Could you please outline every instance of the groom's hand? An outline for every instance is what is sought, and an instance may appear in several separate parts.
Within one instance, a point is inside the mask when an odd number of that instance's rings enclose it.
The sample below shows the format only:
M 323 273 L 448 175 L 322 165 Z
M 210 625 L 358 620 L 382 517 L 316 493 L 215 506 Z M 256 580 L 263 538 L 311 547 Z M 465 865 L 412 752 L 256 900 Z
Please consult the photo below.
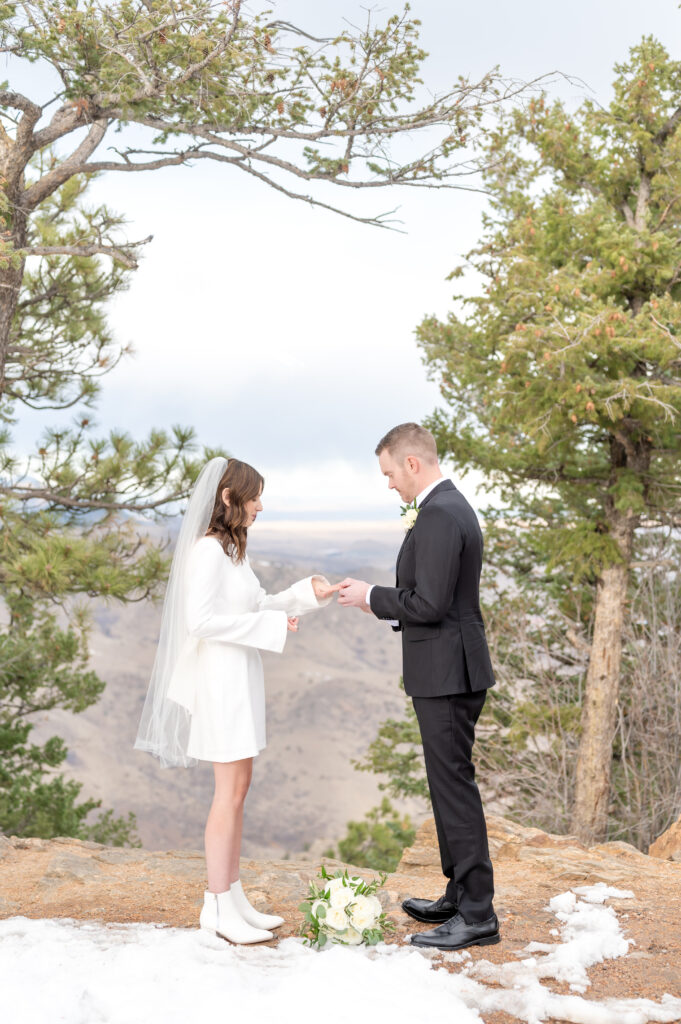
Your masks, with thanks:
M 347 578 L 341 582 L 339 592 L 338 603 L 347 607 L 359 607 L 360 609 L 370 611 L 370 609 L 366 602 L 366 596 L 369 589 L 369 584 L 363 581 L 357 580 L 351 578 Z

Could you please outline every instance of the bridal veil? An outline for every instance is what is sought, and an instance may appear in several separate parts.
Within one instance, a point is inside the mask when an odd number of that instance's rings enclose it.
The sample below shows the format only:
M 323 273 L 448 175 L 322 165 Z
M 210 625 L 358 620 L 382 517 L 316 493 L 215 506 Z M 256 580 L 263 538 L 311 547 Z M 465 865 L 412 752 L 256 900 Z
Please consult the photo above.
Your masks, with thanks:
M 221 456 L 207 461 L 196 481 L 182 523 L 172 561 L 163 607 L 158 647 L 134 747 L 149 752 L 159 758 L 162 767 L 179 766 L 186 767 L 195 766 L 199 761 L 186 755 L 191 717 L 189 711 L 167 697 L 169 683 L 179 656 L 189 635 L 185 615 L 185 576 L 189 555 L 196 541 L 203 537 L 208 527 L 219 482 L 229 461 Z

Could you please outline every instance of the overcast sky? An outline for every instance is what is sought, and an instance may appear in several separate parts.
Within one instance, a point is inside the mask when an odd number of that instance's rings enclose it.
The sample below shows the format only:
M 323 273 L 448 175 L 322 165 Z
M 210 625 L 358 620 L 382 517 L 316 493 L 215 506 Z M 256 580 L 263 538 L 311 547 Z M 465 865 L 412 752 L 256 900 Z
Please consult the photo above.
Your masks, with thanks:
M 398 501 L 380 477 L 373 451 L 379 437 L 397 422 L 424 417 L 438 402 L 438 391 L 427 379 L 412 333 L 425 314 L 446 315 L 453 288 L 446 275 L 476 240 L 483 201 L 469 192 L 374 191 L 354 200 L 356 207 L 377 212 L 399 205 L 406 235 L 373 229 L 292 201 L 230 169 L 202 164 L 147 174 L 111 174 L 96 184 L 96 196 L 128 217 L 130 239 L 154 235 L 130 290 L 114 302 L 111 318 L 118 340 L 133 343 L 137 353 L 106 379 L 97 417 L 100 430 L 123 425 L 136 437 L 173 423 L 194 424 L 202 442 L 225 445 L 232 454 L 257 466 L 266 475 L 265 508 L 269 516 L 386 517 L 396 514 Z M 505 74 L 526 79 L 557 69 L 584 80 L 602 103 L 609 100 L 613 66 L 644 33 L 659 37 L 677 60 L 681 55 L 681 14 L 676 0 L 574 0 L 568 5 L 542 0 L 483 0 L 465 4 L 450 0 L 412 0 L 412 13 L 422 20 L 422 42 L 430 54 L 422 75 L 432 91 L 442 91 L 461 74 L 480 75 L 497 63 Z M 363 22 L 366 6 L 352 0 L 333 3 L 285 0 L 271 4 L 277 17 L 297 23 L 316 35 L 331 35 L 347 21 Z M 36 420 L 23 419 L 16 433 L 22 446 L 36 433 Z M 578 86 L 564 83 L 555 90 L 573 104 L 580 94 Z M 374 8 L 382 17 L 401 8 L 392 2 Z M 476 505 L 473 480 L 463 488 Z

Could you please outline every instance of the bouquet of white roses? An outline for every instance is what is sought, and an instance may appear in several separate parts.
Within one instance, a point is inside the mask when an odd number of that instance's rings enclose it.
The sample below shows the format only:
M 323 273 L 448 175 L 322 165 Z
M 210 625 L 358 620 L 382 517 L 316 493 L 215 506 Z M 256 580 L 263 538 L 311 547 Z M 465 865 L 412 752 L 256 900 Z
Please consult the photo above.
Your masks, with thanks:
M 320 949 L 329 941 L 349 945 L 375 945 L 383 939 L 386 931 L 394 930 L 394 924 L 387 919 L 380 902 L 374 893 L 385 882 L 386 874 L 382 873 L 379 880 L 367 884 L 360 876 L 349 876 L 347 870 L 329 876 L 322 864 L 319 876 L 322 880 L 322 884 L 310 881 L 308 899 L 299 905 L 299 909 L 306 916 L 300 930 L 307 944 Z

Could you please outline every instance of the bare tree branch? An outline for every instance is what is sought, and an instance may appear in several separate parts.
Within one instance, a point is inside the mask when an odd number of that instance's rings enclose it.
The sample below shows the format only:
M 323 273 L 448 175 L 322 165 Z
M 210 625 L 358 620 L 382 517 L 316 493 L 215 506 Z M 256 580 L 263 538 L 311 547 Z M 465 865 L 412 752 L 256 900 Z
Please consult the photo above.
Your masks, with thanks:
M 105 135 L 109 124 L 107 120 L 102 119 L 95 122 L 92 126 L 86 137 L 70 156 L 24 191 L 22 199 L 22 204 L 25 209 L 32 209 L 52 194 L 63 184 L 77 172 L 80 167 L 97 148 Z
M 32 134 L 34 126 L 39 120 L 42 113 L 41 107 L 20 93 L 12 91 L 0 91 L 0 104 L 21 110 L 23 114 L 19 121 L 17 133 L 17 147 L 22 148 L 26 145 Z
M 662 128 L 654 138 L 654 142 L 659 145 L 664 144 L 668 138 L 675 130 L 681 121 L 681 107 L 678 107 L 669 118 Z
M 57 255 L 90 256 L 102 254 L 111 256 L 131 269 L 137 269 L 139 263 L 126 249 L 144 245 L 151 241 L 154 236 L 151 235 L 141 241 L 133 243 L 126 243 L 125 249 L 114 245 L 103 243 L 91 243 L 56 246 L 31 246 L 22 251 L 26 255 L 36 255 L 40 256 Z
M 166 495 L 156 501 L 150 501 L 138 503 L 129 501 L 121 502 L 113 502 L 99 501 L 95 499 L 73 498 L 65 494 L 44 488 L 34 487 L 24 488 L 17 486 L 0 485 L 0 493 L 20 501 L 34 500 L 41 501 L 53 506 L 85 511 L 95 510 L 139 512 L 155 509 L 170 502 L 182 500 L 189 495 L 190 487 L 172 496 Z

